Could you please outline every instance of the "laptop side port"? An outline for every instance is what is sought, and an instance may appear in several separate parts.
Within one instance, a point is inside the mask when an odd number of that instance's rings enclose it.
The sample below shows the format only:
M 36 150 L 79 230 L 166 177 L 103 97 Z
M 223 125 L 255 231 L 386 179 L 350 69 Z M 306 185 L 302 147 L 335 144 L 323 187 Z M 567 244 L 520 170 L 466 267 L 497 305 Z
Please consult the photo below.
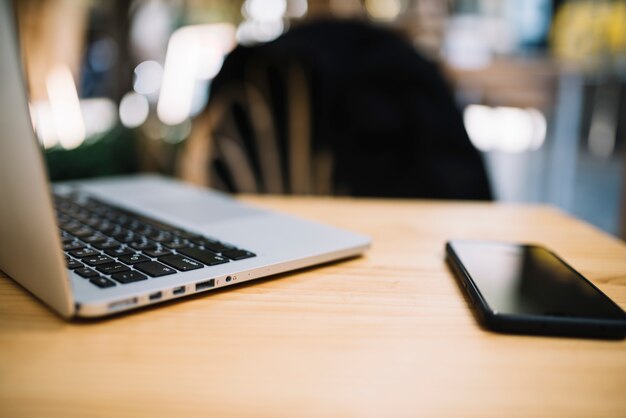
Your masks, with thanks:
M 172 294 L 175 295 L 181 295 L 185 293 L 185 286 L 179 286 L 181 287 L 177 287 L 172 290 Z
M 115 311 L 124 309 L 135 305 L 139 302 L 137 298 L 128 298 L 130 299 L 125 299 L 109 303 L 108 308 L 111 311 Z
M 155 301 L 161 299 L 162 296 L 162 292 L 160 291 L 158 292 L 156 292 L 149 295 L 149 300 L 151 301 Z
M 196 291 L 205 290 L 203 289 L 213 288 L 215 285 L 215 279 L 211 279 L 203 282 L 196 283 L 195 288 Z

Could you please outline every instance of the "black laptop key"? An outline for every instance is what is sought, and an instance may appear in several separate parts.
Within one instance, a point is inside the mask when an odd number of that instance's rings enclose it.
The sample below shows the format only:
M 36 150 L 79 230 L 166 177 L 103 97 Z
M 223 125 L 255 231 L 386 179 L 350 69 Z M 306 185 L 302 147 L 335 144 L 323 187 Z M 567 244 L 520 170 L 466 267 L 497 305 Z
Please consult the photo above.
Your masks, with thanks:
M 128 245 L 131 247 L 137 250 L 147 250 L 156 249 L 157 247 L 155 243 L 151 241 L 146 240 L 142 240 L 142 241 L 133 242 Z
M 123 243 L 127 243 L 126 244 L 136 241 L 137 237 L 135 234 L 131 233 L 130 234 L 119 236 L 113 236 L 117 239 Z
M 120 230 L 110 234 L 112 237 L 124 243 L 129 243 L 137 240 L 137 239 L 136 235 L 132 232 L 127 230 Z
M 74 222 L 77 222 L 75 221 L 71 221 L 71 222 L 64 224 L 61 225 L 61 230 L 67 234 L 74 235 L 76 235 L 76 232 L 80 231 L 85 227 L 80 224 L 77 225 L 79 226 L 74 226 Z
M 191 237 L 190 241 L 195 244 L 201 246 L 208 243 L 215 242 L 202 236 L 197 236 L 192 238 Z
M 117 228 L 118 227 L 114 224 L 108 221 L 103 221 L 103 222 L 94 228 L 104 234 L 109 235 L 113 233 Z
M 188 231 L 180 230 L 176 230 L 172 232 L 178 237 L 183 239 L 187 239 L 191 240 L 203 238 L 201 235 L 193 233 Z
M 160 261 L 173 267 L 181 271 L 188 271 L 202 268 L 205 266 L 197 261 L 178 255 L 168 255 L 159 258 L 159 262 Z
M 61 229 L 70 234 L 74 231 L 78 230 L 78 229 L 82 228 L 82 224 L 79 222 L 75 220 L 70 218 L 70 219 L 61 223 Z
M 73 271 L 76 273 L 81 276 L 85 278 L 89 278 L 98 276 L 98 273 L 92 269 L 83 267 L 84 268 L 79 268 Z
M 127 220 L 121 223 L 122 226 L 134 232 L 141 234 L 139 231 L 142 231 L 144 228 L 146 226 L 139 221 L 135 219 L 127 218 Z
M 127 255 L 131 255 L 135 253 L 133 250 L 127 247 L 120 247 L 122 246 L 114 248 L 108 249 L 105 250 L 105 253 L 113 257 L 118 257 Z
M 146 236 L 151 240 L 160 243 L 167 241 L 171 241 L 173 237 L 172 237 L 171 233 L 164 231 L 154 229 Z
M 86 221 L 89 217 L 89 212 L 81 208 L 78 212 L 73 215 L 75 218 L 82 222 Z
M 72 234 L 80 238 L 90 236 L 94 234 L 94 232 L 91 228 L 84 226 L 82 227 L 69 232 L 73 233 Z
M 84 267 L 84 265 L 78 261 L 73 259 L 70 259 L 66 261 L 67 268 L 72 270 Z
M 95 243 L 92 243 L 92 246 L 97 248 L 101 250 L 115 249 L 120 247 L 121 245 L 118 241 L 112 240 L 107 240 L 107 241 Z
M 136 265 L 136 269 L 153 277 L 158 277 L 162 276 L 176 273 L 176 270 L 170 267 L 164 265 L 160 263 L 153 261 L 142 263 Z
M 130 230 L 137 229 L 140 224 L 141 223 L 137 220 L 127 216 L 124 216 L 119 222 L 122 226 Z
M 196 248 L 184 248 L 178 250 L 179 253 L 187 256 L 203 263 L 207 265 L 215 265 L 225 263 L 227 263 L 229 260 L 223 257 L 219 256 L 212 252 L 207 250 L 203 250 Z
M 73 257 L 80 258 L 88 257 L 98 255 L 100 254 L 100 252 L 91 248 L 80 248 L 82 249 L 72 250 L 74 251 L 69 251 L 69 254 L 73 256 Z
M 68 216 L 57 212 L 57 221 L 58 227 L 62 229 L 64 227 L 69 224 L 73 220 Z M 63 231 L 64 233 L 66 232 L 64 231 Z
M 186 240 L 174 239 L 176 240 L 167 241 L 162 244 L 172 249 L 178 249 L 183 248 L 188 246 L 188 241 Z
M 216 253 L 222 253 L 220 252 L 231 250 L 235 248 L 216 241 L 210 241 L 206 240 L 201 244 L 204 248 Z
M 98 233 L 99 234 L 95 234 L 85 237 L 81 238 L 83 241 L 92 244 L 107 241 L 108 238 Z
M 91 216 L 85 220 L 84 223 L 89 226 L 97 229 L 96 227 L 100 225 L 101 221 L 102 222 L 100 218 L 95 216 Z
M 95 285 L 101 288 L 106 288 L 115 286 L 115 282 L 112 281 L 104 277 L 100 276 L 99 277 L 95 277 L 90 279 L 90 282 Z
M 124 272 L 112 274 L 111 277 L 118 282 L 122 284 L 126 284 L 147 279 L 148 277 L 136 271 L 129 270 Z
M 63 244 L 63 250 L 66 251 L 71 251 L 80 249 L 85 247 L 83 244 L 77 241 L 75 241 L 65 244 Z
M 61 240 L 63 245 L 68 244 L 69 244 L 75 241 L 75 238 L 70 236 L 64 235 L 66 236 L 62 236 Z
M 150 233 L 154 230 L 148 225 L 137 221 L 127 227 L 132 230 L 134 232 L 141 235 L 145 235 Z
M 121 256 L 117 259 L 122 262 L 126 264 L 130 264 L 131 265 L 145 262 L 152 261 L 147 257 L 139 253 L 134 253 L 127 255 Z
M 169 255 L 172 254 L 172 251 L 165 249 L 161 248 L 157 248 L 157 249 L 148 250 L 144 250 L 143 253 L 149 257 L 157 258 L 165 255 Z
M 229 258 L 233 260 L 240 260 L 248 258 L 254 257 L 257 255 L 253 253 L 245 250 L 237 249 L 233 249 L 231 250 L 224 251 L 223 250 L 222 255 Z
M 108 263 L 114 262 L 115 260 L 107 256 L 103 255 L 95 255 L 97 256 L 86 257 L 82 259 L 83 262 L 91 266 L 95 266 Z
M 96 269 L 102 273 L 109 275 L 122 272 L 129 270 L 129 268 L 123 264 L 115 262 L 111 263 L 109 263 L 96 266 Z

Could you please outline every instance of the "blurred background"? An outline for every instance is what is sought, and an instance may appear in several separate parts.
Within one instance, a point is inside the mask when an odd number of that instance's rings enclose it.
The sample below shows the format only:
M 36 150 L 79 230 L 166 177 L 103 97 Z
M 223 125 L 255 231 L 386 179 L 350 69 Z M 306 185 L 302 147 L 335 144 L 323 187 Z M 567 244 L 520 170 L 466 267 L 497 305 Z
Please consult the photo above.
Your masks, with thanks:
M 141 172 L 157 172 L 230 191 L 248 192 L 490 199 L 503 202 L 550 203 L 616 236 L 626 238 L 625 174 L 626 100 L 626 1 L 544 0 L 126 0 L 21 0 L 15 2 L 34 127 L 44 150 L 52 181 Z M 437 140 L 437 126 L 462 124 L 458 145 L 446 142 L 436 150 L 420 144 L 421 158 L 377 160 L 383 149 L 394 149 L 395 108 L 387 106 L 389 91 L 419 95 L 411 74 L 418 72 L 424 86 L 436 85 L 440 94 L 453 100 L 457 112 L 429 95 L 418 103 L 432 141 Z M 343 89 L 351 76 L 329 77 L 333 66 L 316 63 L 325 47 L 357 68 L 387 72 L 362 79 L 387 88 L 373 111 L 363 111 L 352 118 L 373 129 L 389 127 L 389 138 L 370 143 L 354 166 L 337 157 L 360 145 L 343 138 L 361 135 L 359 130 L 343 128 L 339 149 L 326 139 L 349 119 L 350 103 L 335 112 L 332 91 L 342 91 L 361 106 L 365 101 L 356 99 L 370 84 L 350 84 L 352 90 Z M 438 194 L 437 190 L 410 186 L 411 170 L 398 168 L 403 165 L 432 166 L 431 154 L 441 155 L 446 147 L 468 155 L 461 142 L 466 138 L 484 161 L 490 192 Z M 345 33 L 309 24 L 328 21 L 357 22 Z M 355 171 L 371 188 L 343 182 L 342 171 Z M 371 52 L 377 62 L 367 62 L 367 53 L 347 59 L 351 47 Z M 350 37 L 350 32 L 375 27 L 374 38 Z M 400 61 L 407 52 L 396 45 L 407 45 L 419 60 Z M 445 108 L 443 123 L 437 122 L 434 109 Z M 420 125 L 402 130 L 420 136 Z M 458 165 L 444 161 L 449 172 Z M 385 182 L 394 186 L 381 194 Z M 390 42 L 378 44 L 370 39 L 384 39 Z M 388 122 L 372 125 L 373 118 Z

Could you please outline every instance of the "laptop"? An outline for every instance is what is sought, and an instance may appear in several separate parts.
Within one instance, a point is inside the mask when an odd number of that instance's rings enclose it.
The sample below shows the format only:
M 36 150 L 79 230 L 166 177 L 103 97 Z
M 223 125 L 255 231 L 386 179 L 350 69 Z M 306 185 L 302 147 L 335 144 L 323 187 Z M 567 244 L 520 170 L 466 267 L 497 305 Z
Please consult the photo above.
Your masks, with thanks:
M 358 255 L 371 245 L 368 237 L 336 228 L 244 205 L 219 192 L 198 188 L 170 179 L 157 176 L 133 176 L 49 184 L 42 156 L 30 121 L 24 81 L 22 76 L 13 11 L 8 0 L 0 0 L 0 173 L 0 269 L 64 318 L 100 317 L 155 304 L 276 274 Z

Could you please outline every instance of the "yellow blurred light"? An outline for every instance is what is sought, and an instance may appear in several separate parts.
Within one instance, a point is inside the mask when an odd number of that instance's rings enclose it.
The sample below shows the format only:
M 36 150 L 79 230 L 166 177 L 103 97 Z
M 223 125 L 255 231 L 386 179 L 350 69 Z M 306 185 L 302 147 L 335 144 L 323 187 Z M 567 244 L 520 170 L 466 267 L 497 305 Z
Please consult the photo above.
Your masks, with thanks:
M 360 0 L 329 0 L 329 8 L 332 14 L 338 17 L 350 17 L 354 16 L 359 15 L 363 12 L 363 8 Z
M 589 1 L 580 0 L 575 2 L 565 2 L 558 10 L 552 27 L 551 38 L 551 45 L 556 55 L 560 58 L 579 61 L 597 57 L 599 55 L 607 53 L 614 54 L 626 53 L 626 2 L 622 1 L 607 2 Z
M 372 18 L 380 20 L 386 20 L 391 21 L 395 19 L 399 16 L 403 9 L 403 4 L 401 0 L 365 0 L 365 7 L 367 12 Z

